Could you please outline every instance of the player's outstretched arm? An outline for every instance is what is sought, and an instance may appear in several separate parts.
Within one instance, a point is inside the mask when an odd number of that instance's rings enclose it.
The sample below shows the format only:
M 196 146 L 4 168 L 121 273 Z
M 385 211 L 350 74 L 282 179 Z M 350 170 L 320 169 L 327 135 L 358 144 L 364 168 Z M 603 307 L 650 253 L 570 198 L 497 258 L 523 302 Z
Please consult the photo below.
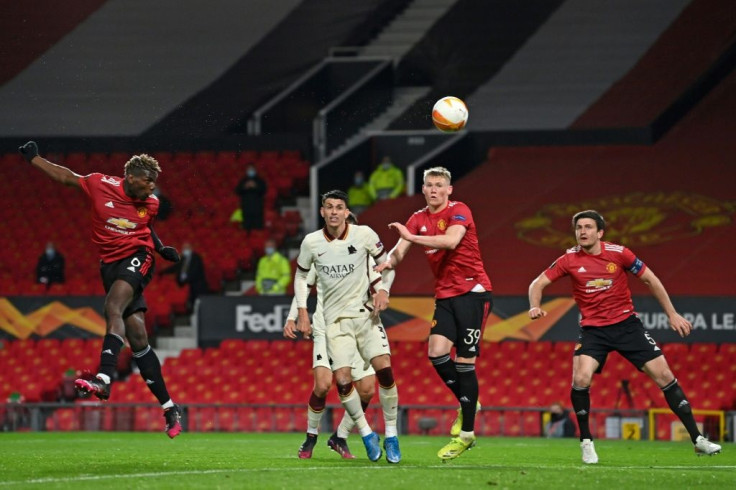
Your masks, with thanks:
M 528 312 L 529 317 L 533 320 L 546 316 L 548 313 L 540 308 L 544 288 L 552 282 L 543 271 L 538 277 L 533 280 L 529 287 L 528 294 L 530 308 Z
M 412 244 L 411 242 L 400 238 L 394 247 L 389 252 L 385 260 L 377 260 L 377 264 L 374 268 L 375 271 L 381 273 L 385 270 L 394 268 L 402 261 Z
M 18 149 L 23 158 L 35 167 L 41 170 L 53 180 L 69 186 L 80 187 L 79 179 L 81 175 L 77 174 L 66 167 L 54 163 L 49 161 L 44 158 L 39 156 L 39 149 L 37 144 L 33 141 L 29 141 Z
M 410 232 L 406 226 L 400 223 L 395 222 L 389 224 L 389 228 L 394 228 L 399 234 L 402 240 L 429 248 L 454 250 L 458 245 L 468 230 L 462 225 L 453 225 L 448 228 L 444 234 L 438 235 L 415 235 Z
M 665 288 L 659 279 L 649 267 L 642 274 L 640 278 L 649 288 L 667 315 L 672 329 L 678 333 L 681 337 L 685 337 L 691 333 L 692 329 L 692 324 L 678 313 L 673 305 Z
M 165 260 L 176 263 L 180 262 L 180 256 L 176 248 L 169 246 L 164 246 L 162 242 L 154 231 L 153 227 L 149 225 L 149 228 L 151 232 L 151 236 L 154 243 L 154 248 Z

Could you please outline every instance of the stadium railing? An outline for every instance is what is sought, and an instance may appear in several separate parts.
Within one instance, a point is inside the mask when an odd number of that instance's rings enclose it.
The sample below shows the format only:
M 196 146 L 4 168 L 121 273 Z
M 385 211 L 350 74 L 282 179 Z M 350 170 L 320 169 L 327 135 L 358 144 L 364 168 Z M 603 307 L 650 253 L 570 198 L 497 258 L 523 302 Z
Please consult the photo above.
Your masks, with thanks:
M 127 403 L 104 403 L 93 401 L 72 403 L 0 403 L 0 431 L 162 431 L 164 423 L 161 408 L 155 404 Z M 186 432 L 304 432 L 306 424 L 304 404 L 224 404 L 182 404 L 184 414 L 182 422 Z M 668 417 L 668 409 L 637 410 L 633 409 L 596 409 L 591 414 L 591 428 L 595 438 L 658 439 L 679 439 L 678 430 L 657 423 L 656 416 Z M 484 407 L 476 417 L 476 434 L 484 436 L 543 437 L 546 408 L 534 407 Z M 444 405 L 406 405 L 399 408 L 399 430 L 401 434 L 446 435 L 456 415 L 456 407 Z M 732 440 L 733 427 L 736 423 L 736 411 L 694 410 L 707 435 L 715 440 Z M 328 404 L 320 432 L 328 433 L 334 430 L 343 414 L 342 407 Z M 369 423 L 379 434 L 384 431 L 383 418 L 378 404 L 373 404 L 366 412 Z M 717 417 L 718 423 L 714 426 L 712 417 Z

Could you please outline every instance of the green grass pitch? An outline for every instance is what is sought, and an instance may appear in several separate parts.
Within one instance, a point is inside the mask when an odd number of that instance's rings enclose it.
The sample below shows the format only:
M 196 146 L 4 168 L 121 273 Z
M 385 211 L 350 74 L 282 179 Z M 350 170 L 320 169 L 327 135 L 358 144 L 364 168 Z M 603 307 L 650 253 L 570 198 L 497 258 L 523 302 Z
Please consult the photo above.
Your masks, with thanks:
M 356 460 L 344 460 L 326 447 L 327 434 L 321 435 L 311 460 L 300 460 L 295 456 L 304 434 L 185 433 L 171 441 L 162 433 L 105 433 L 97 432 L 41 433 L 0 433 L 0 489 L 53 488 L 93 489 L 108 488 L 154 489 L 175 488 L 218 488 L 355 490 L 362 489 L 523 489 L 679 489 L 702 488 L 709 489 L 736 489 L 736 447 L 726 442 L 722 454 L 709 457 L 696 457 L 689 442 L 596 440 L 600 462 L 596 465 L 582 465 L 577 439 L 505 438 L 479 438 L 478 446 L 455 460 L 443 464 L 436 456 L 437 450 L 450 439 L 442 437 L 406 436 L 400 438 L 403 459 L 399 465 L 389 465 L 384 458 L 375 464 L 368 461 L 359 437 L 353 434 L 348 440 Z

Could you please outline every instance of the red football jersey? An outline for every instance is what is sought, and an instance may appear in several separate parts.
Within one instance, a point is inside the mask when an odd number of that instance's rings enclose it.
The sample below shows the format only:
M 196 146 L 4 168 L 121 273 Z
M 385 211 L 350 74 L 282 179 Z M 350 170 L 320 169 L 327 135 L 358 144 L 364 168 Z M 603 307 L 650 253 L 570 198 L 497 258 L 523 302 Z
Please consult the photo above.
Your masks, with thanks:
M 628 283 L 627 270 L 638 277 L 646 271 L 646 265 L 626 247 L 606 242 L 601 242 L 601 253 L 597 255 L 590 255 L 577 246 L 567 250 L 565 254 L 558 258 L 544 273 L 552 282 L 568 274 L 571 278 L 573 285 L 573 295 L 581 314 L 581 326 L 608 326 L 624 320 L 635 312 Z
M 141 247 L 154 248 L 149 225 L 158 212 L 159 202 L 156 196 L 151 195 L 144 201 L 133 200 L 124 193 L 122 178 L 109 176 L 98 173 L 92 173 L 79 179 L 82 188 L 88 196 L 92 206 L 92 241 L 97 245 L 100 258 L 103 262 L 113 262 L 129 256 Z
M 416 235 L 432 236 L 445 234 L 447 228 L 453 225 L 460 225 L 466 227 L 466 233 L 454 250 L 444 249 L 423 248 L 430 266 L 436 279 L 435 286 L 435 296 L 439 299 L 457 296 L 467 293 L 479 283 L 487 292 L 492 290 L 491 282 L 485 271 L 480 253 L 476 227 L 470 210 L 464 203 L 456 201 L 449 201 L 447 206 L 442 210 L 434 214 L 426 207 L 414 213 L 405 224 L 409 232 Z

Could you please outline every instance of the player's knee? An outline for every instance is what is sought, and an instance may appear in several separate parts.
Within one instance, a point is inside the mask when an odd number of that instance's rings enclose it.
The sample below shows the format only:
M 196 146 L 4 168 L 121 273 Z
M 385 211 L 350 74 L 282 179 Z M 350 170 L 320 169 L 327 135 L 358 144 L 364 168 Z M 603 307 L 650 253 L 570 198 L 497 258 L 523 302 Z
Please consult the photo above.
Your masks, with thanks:
M 337 390 L 339 395 L 343 397 L 349 396 L 352 390 L 353 390 L 353 386 L 352 382 L 343 383 L 338 381 L 337 384 Z
M 393 373 L 391 367 L 387 367 L 376 371 L 376 377 L 378 380 L 380 386 L 384 388 L 388 388 L 393 387 L 395 383 Z
M 326 382 L 323 380 L 315 380 L 314 389 L 314 394 L 319 397 L 322 398 L 327 396 L 331 385 L 331 379 L 330 382 Z
M 125 331 L 125 335 L 134 353 L 143 350 L 149 343 L 147 334 L 144 328 L 131 328 L 128 325 Z
M 355 386 L 362 401 L 368 402 L 372 399 L 375 394 L 375 378 L 372 376 L 368 376 L 355 382 Z
M 652 374 L 652 378 L 655 383 L 661 388 L 663 388 L 671 384 L 676 379 L 672 371 L 668 368 L 663 371 L 659 373 Z
M 428 348 L 428 358 L 436 358 L 449 355 L 451 351 L 444 346 L 434 346 L 430 345 Z
M 145 333 L 142 335 L 126 335 L 131 348 L 132 352 L 140 352 L 144 350 L 148 345 L 148 341 L 147 337 Z
M 592 381 L 592 375 L 585 373 L 574 373 L 573 378 L 573 386 L 579 388 L 590 388 Z
M 108 322 L 115 320 L 122 320 L 123 308 L 122 304 L 112 301 L 108 301 L 106 300 L 104 304 L 104 316 Z
M 375 388 L 373 388 L 363 392 L 359 392 L 359 396 L 362 402 L 369 404 L 374 397 L 375 395 Z

